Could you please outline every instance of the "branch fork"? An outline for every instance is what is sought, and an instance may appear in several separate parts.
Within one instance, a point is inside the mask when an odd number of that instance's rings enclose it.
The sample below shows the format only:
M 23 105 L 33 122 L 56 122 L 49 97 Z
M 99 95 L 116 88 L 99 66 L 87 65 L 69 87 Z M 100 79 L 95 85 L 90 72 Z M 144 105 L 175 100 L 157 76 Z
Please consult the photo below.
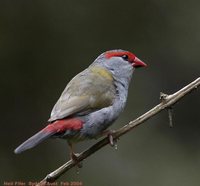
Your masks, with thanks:
M 166 108 L 168 112 L 169 123 L 169 127 L 171 127 L 172 129 L 173 125 L 173 120 L 172 113 L 173 111 L 172 106 L 170 106 Z M 171 95 L 168 95 L 162 92 L 160 92 L 160 99 L 163 104 L 164 104 L 169 100 L 171 99 Z

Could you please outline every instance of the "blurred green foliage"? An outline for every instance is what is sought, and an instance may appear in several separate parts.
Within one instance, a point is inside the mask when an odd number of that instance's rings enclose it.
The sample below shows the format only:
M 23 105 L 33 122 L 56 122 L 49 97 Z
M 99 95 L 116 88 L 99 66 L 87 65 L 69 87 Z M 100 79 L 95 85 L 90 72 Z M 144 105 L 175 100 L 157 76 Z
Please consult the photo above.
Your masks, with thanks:
M 0 5 L 0 49 L 1 121 L 0 140 L 1 144 L 0 155 L 0 169 L 1 185 L 6 181 L 37 181 L 69 159 L 67 144 L 64 140 L 49 140 L 35 148 L 20 155 L 13 154 L 14 148 L 43 127 L 48 118 L 54 104 L 67 83 L 72 77 L 85 68 L 101 53 L 106 50 L 119 48 L 133 51 L 137 56 L 148 64 L 148 68 L 138 70 L 134 75 L 130 89 L 127 107 L 113 128 L 119 127 L 143 113 L 159 102 L 159 92 L 172 93 L 198 77 L 200 70 L 200 13 L 199 9 L 200 1 L 158 0 L 132 0 L 117 1 L 95 0 L 91 1 L 87 0 L 78 1 L 70 0 L 37 0 L 24 1 L 1 0 Z M 106 147 L 86 160 L 79 174 L 73 169 L 62 177 L 59 181 L 82 181 L 83 185 L 108 186 L 130 186 L 134 185 L 145 186 L 199 186 L 200 182 L 199 174 L 200 170 L 200 119 L 199 115 L 200 101 L 199 92 L 194 92 L 179 103 L 174 108 L 174 128 L 169 129 L 166 111 L 160 114 L 120 139 L 117 151 L 110 147 Z M 81 142 L 77 147 L 77 151 L 80 151 L 96 141 Z

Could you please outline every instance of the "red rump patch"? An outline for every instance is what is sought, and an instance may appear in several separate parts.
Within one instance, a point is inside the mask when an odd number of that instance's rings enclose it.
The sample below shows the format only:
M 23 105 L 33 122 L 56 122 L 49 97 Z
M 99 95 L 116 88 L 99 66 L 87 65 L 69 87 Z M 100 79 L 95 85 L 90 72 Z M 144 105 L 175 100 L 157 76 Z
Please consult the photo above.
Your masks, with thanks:
M 54 132 L 58 133 L 61 132 L 65 132 L 67 130 L 79 130 L 81 129 L 83 125 L 83 121 L 79 119 L 75 118 L 71 118 L 73 119 L 67 119 L 57 120 L 43 129 L 46 132 Z
M 129 56 L 128 57 L 128 61 L 133 62 L 134 61 L 136 56 L 132 53 L 127 51 L 118 51 L 120 52 L 114 51 L 110 51 L 112 52 L 107 52 L 105 53 L 105 57 L 108 59 L 112 57 L 121 57 L 125 55 Z

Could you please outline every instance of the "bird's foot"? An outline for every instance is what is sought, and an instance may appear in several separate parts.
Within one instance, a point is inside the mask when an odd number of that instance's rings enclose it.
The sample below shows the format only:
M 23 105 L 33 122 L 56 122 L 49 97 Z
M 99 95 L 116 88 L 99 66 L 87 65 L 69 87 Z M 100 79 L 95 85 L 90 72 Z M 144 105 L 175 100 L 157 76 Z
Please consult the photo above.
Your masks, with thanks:
M 78 168 L 82 168 L 82 166 L 83 166 L 81 162 L 79 162 L 78 158 L 79 154 L 77 153 L 72 152 L 71 154 L 70 152 L 71 160 L 74 161 L 76 163 Z
M 113 130 L 107 130 L 103 132 L 105 133 L 104 134 L 108 136 L 109 142 L 112 147 L 116 147 L 114 148 L 117 149 L 117 140 L 118 139 L 114 138 L 115 131 Z

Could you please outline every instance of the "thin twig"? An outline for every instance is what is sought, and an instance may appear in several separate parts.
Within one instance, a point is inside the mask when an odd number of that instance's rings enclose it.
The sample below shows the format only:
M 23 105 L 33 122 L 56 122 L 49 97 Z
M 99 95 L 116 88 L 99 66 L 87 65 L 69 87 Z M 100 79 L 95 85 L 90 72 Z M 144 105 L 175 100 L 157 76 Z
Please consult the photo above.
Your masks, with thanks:
M 128 132 L 137 126 L 141 124 L 152 117 L 160 112 L 165 109 L 168 109 L 187 94 L 196 89 L 200 86 L 200 77 L 197 79 L 178 91 L 173 94 L 169 95 L 162 93 L 161 98 L 161 103 L 154 107 L 150 110 L 136 119 L 130 122 L 126 125 L 119 129 L 114 132 L 113 133 L 113 139 L 116 140 L 121 136 Z M 66 163 L 57 169 L 46 176 L 41 182 L 36 185 L 38 186 L 42 186 L 47 185 L 48 182 L 53 182 L 59 178 L 60 176 L 73 167 L 77 165 L 77 164 L 85 159 L 100 149 L 110 143 L 108 137 L 106 137 L 95 144 L 86 150 L 79 154 L 77 158 L 78 162 L 75 162 L 71 160 Z
M 170 107 L 166 110 L 168 110 L 169 124 L 169 125 L 172 129 L 173 125 L 173 116 L 172 118 L 173 111 L 172 107 Z

